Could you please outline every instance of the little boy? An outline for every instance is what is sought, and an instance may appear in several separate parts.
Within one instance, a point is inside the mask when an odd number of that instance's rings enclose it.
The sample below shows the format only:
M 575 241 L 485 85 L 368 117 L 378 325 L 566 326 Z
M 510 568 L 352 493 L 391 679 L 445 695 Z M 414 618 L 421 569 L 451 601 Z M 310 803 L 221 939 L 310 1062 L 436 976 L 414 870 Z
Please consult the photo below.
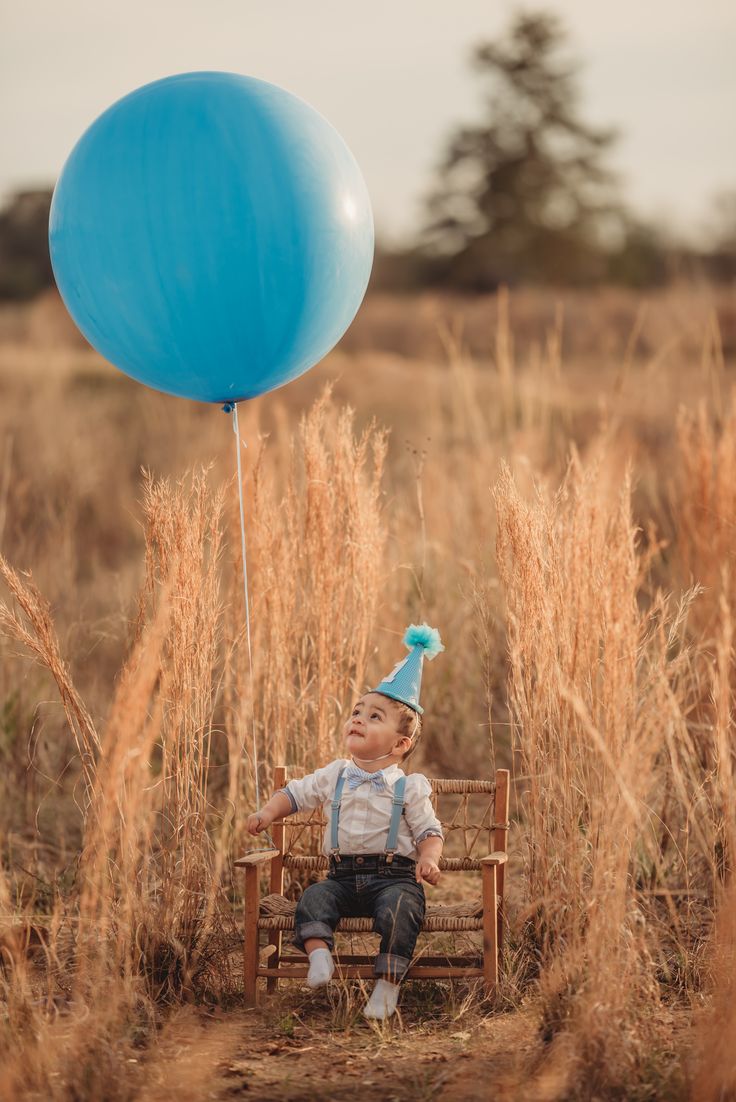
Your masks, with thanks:
M 309 955 L 308 985 L 314 988 L 327 984 L 335 971 L 332 955 L 334 929 L 341 917 L 371 916 L 382 941 L 375 963 L 377 982 L 363 1013 L 369 1018 L 386 1019 L 396 1010 L 399 984 L 409 966 L 425 912 L 423 880 L 434 885 L 439 882 L 443 832 L 430 801 L 431 784 L 420 774 L 405 775 L 398 765 L 414 750 L 421 732 L 422 709 L 419 702 L 423 656 L 432 659 L 444 649 L 438 631 L 425 624 L 409 626 L 403 639 L 410 652 L 377 687 L 359 698 L 343 728 L 349 759 L 338 759 L 298 781 L 291 781 L 246 821 L 252 835 L 265 830 L 275 819 L 322 805 L 327 819 L 324 850 L 330 859 L 327 878 L 306 888 L 296 908 L 294 944 Z

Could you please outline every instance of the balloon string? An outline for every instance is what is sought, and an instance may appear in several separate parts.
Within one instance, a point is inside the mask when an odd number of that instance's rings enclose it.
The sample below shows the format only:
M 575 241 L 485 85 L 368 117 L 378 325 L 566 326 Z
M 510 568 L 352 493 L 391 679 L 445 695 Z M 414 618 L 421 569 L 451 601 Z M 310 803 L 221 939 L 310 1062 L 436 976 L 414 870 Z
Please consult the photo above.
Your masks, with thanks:
M 246 628 L 249 663 L 250 695 L 250 711 L 253 755 L 252 759 L 254 771 L 256 803 L 260 809 L 259 769 L 254 708 L 254 686 L 248 585 L 246 539 L 245 532 L 245 516 L 240 444 L 247 448 L 245 441 L 241 441 L 238 422 L 238 407 L 236 401 L 232 404 L 233 422 L 233 431 L 236 438 L 237 474 L 239 497 L 242 563 L 243 567 L 243 582 L 246 617 Z M 276 848 L 268 831 L 262 831 L 272 847 Z

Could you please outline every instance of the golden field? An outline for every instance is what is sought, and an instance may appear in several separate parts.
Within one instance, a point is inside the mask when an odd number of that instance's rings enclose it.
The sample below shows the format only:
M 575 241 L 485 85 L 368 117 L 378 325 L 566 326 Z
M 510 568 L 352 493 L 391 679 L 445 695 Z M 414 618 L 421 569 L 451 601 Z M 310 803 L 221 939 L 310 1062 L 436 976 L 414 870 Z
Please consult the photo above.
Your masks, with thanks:
M 734 687 L 736 468 L 736 303 L 726 290 L 683 285 L 658 293 L 521 291 L 478 299 L 370 296 L 337 350 L 304 377 L 241 408 L 254 668 L 250 677 L 242 592 L 234 436 L 221 411 L 148 391 L 106 365 L 78 339 L 54 297 L 0 312 L 0 841 L 0 1098 L 55 1099 L 344 1098 L 531 1098 L 726 1099 L 736 1093 Z M 399 1021 L 381 1029 L 364 1023 L 356 984 L 319 997 L 286 986 L 249 1012 L 242 1007 L 238 959 L 241 886 L 231 870 L 255 796 L 250 736 L 253 713 L 264 790 L 275 765 L 312 769 L 337 753 L 343 709 L 399 658 L 404 627 L 423 620 L 439 627 L 447 650 L 424 670 L 425 735 L 412 767 L 437 776 L 486 776 L 494 764 L 511 768 L 514 783 L 503 982 L 495 1008 L 462 984 L 406 984 Z M 445 876 L 438 892 L 449 900 L 474 883 Z

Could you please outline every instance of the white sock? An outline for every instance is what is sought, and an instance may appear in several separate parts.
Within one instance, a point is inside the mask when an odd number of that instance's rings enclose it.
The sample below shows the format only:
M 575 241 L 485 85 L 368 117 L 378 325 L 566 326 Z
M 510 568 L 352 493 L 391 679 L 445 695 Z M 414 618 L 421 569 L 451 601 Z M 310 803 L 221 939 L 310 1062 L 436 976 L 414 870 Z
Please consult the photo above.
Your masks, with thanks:
M 395 1012 L 399 993 L 399 985 L 379 978 L 363 1011 L 365 1017 L 375 1019 L 387 1019 Z
M 311 989 L 326 985 L 333 975 L 335 966 L 330 951 L 326 948 L 319 948 L 312 950 L 309 954 L 309 969 L 306 983 Z

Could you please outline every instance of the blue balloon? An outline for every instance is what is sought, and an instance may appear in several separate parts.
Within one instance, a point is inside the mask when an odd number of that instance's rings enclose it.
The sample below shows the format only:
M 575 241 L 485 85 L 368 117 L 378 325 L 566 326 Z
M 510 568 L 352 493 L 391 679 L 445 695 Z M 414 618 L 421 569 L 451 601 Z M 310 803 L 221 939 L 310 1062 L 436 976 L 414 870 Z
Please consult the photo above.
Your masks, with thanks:
M 58 289 L 78 328 L 100 353 L 131 377 L 164 392 L 210 402 L 234 402 L 274 389 L 306 372 L 335 345 L 356 315 L 367 286 L 373 260 L 374 230 L 368 191 L 356 161 L 337 131 L 307 103 L 272 83 L 220 71 L 177 74 L 139 88 L 112 105 L 86 131 L 71 152 L 55 188 L 50 215 L 50 252 Z

